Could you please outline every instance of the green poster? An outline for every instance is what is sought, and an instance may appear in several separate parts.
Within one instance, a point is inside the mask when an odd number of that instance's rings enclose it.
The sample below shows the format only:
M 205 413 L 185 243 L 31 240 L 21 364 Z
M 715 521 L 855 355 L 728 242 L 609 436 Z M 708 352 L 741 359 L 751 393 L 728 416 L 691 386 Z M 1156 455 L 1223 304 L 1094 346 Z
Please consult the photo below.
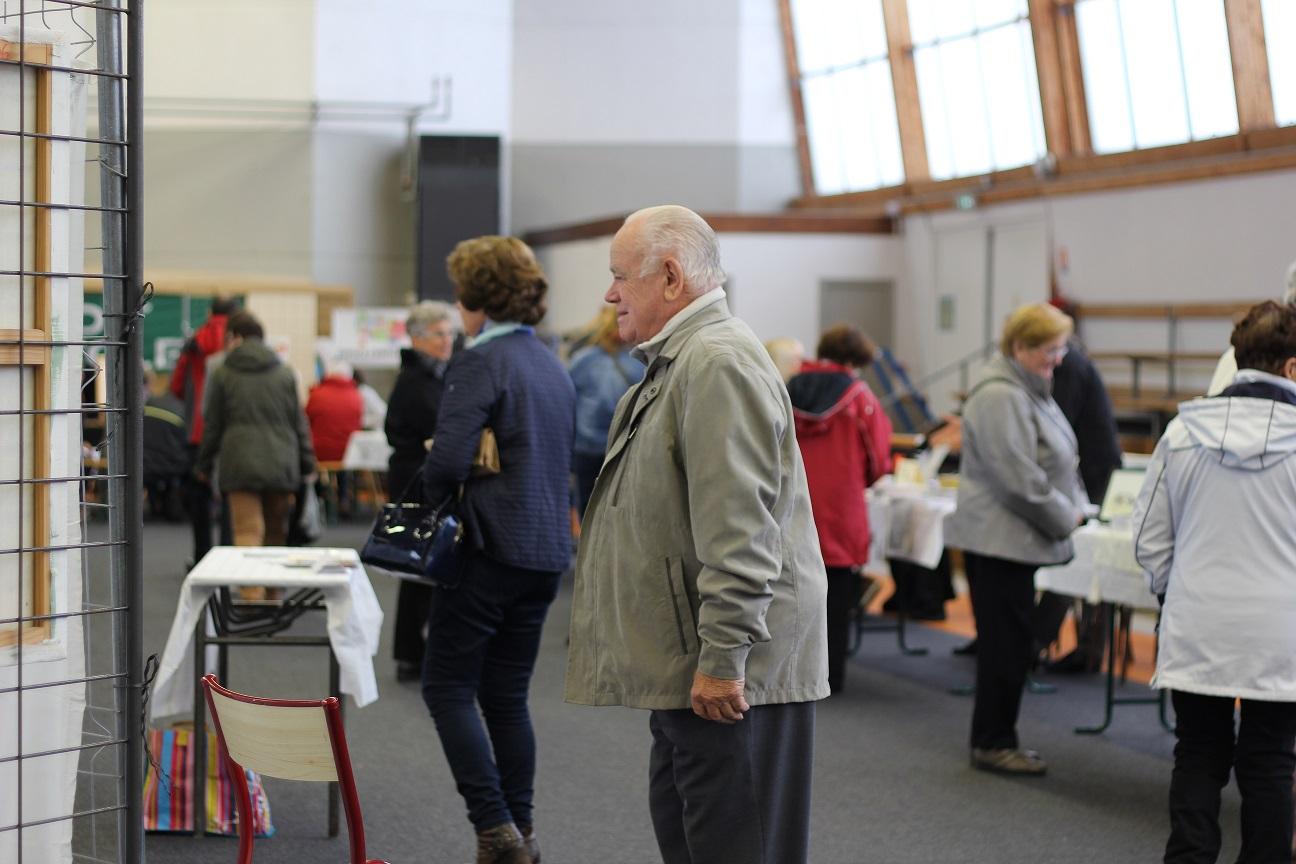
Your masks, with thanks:
M 207 320 L 211 303 L 211 298 L 156 294 L 145 306 L 142 335 L 142 358 L 156 370 L 166 372 L 173 369 L 179 354 L 190 334 Z M 84 303 L 84 335 L 88 340 L 104 336 L 103 298 L 101 293 L 86 292 Z

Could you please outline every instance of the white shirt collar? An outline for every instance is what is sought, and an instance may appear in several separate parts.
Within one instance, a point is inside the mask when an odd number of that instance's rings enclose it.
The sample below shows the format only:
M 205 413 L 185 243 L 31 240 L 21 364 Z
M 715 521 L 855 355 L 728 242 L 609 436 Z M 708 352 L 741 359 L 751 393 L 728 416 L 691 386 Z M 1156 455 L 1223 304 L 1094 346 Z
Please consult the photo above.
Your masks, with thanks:
M 724 299 L 726 295 L 723 287 L 718 287 L 699 296 L 670 318 L 657 334 L 639 345 L 631 352 L 634 357 L 647 365 L 656 357 L 668 338 L 687 320 L 706 308 Z

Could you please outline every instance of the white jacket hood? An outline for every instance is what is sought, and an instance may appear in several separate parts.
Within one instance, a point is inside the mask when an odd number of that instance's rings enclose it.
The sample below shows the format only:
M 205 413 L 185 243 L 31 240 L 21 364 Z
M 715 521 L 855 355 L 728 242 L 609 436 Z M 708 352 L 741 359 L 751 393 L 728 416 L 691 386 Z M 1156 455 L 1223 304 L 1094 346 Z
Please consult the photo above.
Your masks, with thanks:
M 1274 399 L 1240 395 L 1202 398 L 1181 404 L 1177 420 L 1167 430 L 1170 447 L 1175 450 L 1197 447 L 1219 452 L 1222 465 L 1236 469 L 1258 471 L 1269 468 L 1296 453 L 1296 405 Z M 1253 370 L 1241 370 L 1234 379 L 1234 384 L 1267 384 L 1290 391 L 1296 398 L 1296 384 L 1284 378 Z

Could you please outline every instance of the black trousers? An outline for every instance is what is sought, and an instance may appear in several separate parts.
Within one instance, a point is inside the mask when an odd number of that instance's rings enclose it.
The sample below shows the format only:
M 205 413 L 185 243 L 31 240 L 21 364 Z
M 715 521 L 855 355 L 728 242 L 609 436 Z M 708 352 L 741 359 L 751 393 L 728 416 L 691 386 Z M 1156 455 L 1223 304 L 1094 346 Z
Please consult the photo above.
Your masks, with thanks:
M 828 586 L 827 598 L 828 679 L 832 693 L 840 693 L 844 688 L 851 609 L 860 601 L 860 576 L 850 567 L 827 567 Z
M 1272 864 L 1290 861 L 1293 830 L 1293 773 L 1296 768 L 1296 703 L 1241 699 L 1241 722 L 1234 737 L 1234 698 L 1173 691 L 1171 696 L 1176 715 L 1175 761 L 1169 795 L 1171 831 L 1163 860 L 1169 864 L 1214 864 L 1222 844 L 1219 824 L 1220 794 L 1233 770 L 1242 799 L 1241 819 L 1242 843 L 1238 864 Z
M 1034 655 L 1032 620 L 1035 599 L 1034 576 L 1037 566 L 965 552 L 965 563 L 976 621 L 978 643 L 975 704 L 972 718 L 971 747 L 982 749 L 1018 748 L 1016 726 L 1024 684 Z
M 425 653 L 425 642 L 423 630 L 428 621 L 433 588 L 401 579 L 398 591 L 397 608 L 393 636 L 393 658 L 398 662 L 421 664 Z
M 737 724 L 727 725 L 699 718 L 690 710 L 652 711 L 649 719 L 654 742 L 651 750 L 649 801 L 653 824 L 664 864 L 804 864 L 808 859 L 815 702 L 753 706 Z

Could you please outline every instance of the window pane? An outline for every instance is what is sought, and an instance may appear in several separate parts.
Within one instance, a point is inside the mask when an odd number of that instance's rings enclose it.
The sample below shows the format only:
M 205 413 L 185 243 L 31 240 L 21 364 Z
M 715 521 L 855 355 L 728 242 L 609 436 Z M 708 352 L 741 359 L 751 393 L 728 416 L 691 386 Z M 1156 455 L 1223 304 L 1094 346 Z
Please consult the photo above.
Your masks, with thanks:
M 1079 0 L 1076 9 L 1093 145 L 1097 152 L 1159 146 L 1235 133 L 1238 125 L 1223 4 L 1204 0 Z
M 1005 23 L 1028 15 L 1027 0 L 975 0 L 975 17 L 978 28 L 986 28 Z
M 1120 3 L 1121 24 L 1124 35 L 1136 144 L 1140 147 L 1152 147 L 1185 141 L 1190 139 L 1186 101 L 1179 61 L 1179 51 L 1172 0 L 1137 0 Z
M 793 0 L 792 9 L 798 49 L 806 122 L 817 193 L 833 194 L 899 184 L 904 178 L 881 0 Z
M 965 35 L 975 27 L 976 23 L 974 5 L 966 0 L 909 0 L 908 5 L 910 20 L 910 38 L 916 46 L 940 38 L 947 38 Z
M 1274 103 L 1276 122 L 1280 125 L 1296 125 L 1296 3 L 1291 0 L 1262 0 L 1262 7 L 1271 85 Z
M 1234 134 L 1238 131 L 1236 96 L 1233 84 L 1231 58 L 1223 3 L 1205 3 L 1198 0 L 1176 0 L 1185 79 L 1187 84 L 1188 106 L 1192 138 L 1199 139 Z
M 934 179 L 973 175 L 1031 163 L 1044 154 L 1043 132 L 1029 23 L 1025 21 L 1007 26 L 998 26 L 981 34 L 915 49 L 915 57 L 921 106 L 928 147 L 929 168 Z
M 805 107 L 816 189 L 821 195 L 901 184 L 904 177 L 889 63 L 876 62 L 829 76 L 818 76 L 804 80 Z
M 1135 148 L 1126 83 L 1127 79 L 1119 17 L 1115 0 L 1090 0 L 1076 7 L 1077 27 L 1080 34 L 1081 57 L 1092 145 L 1095 152 L 1103 153 L 1123 151 Z
M 861 3 L 848 0 L 793 0 L 792 9 L 799 62 L 802 74 L 849 66 L 866 60 L 885 56 L 887 52 L 886 39 L 880 0 Z
M 828 195 L 846 191 L 847 187 L 842 166 L 840 132 L 837 121 L 838 115 L 835 99 L 835 82 L 831 76 L 820 76 L 803 80 L 802 87 L 809 145 L 816 189 L 818 193 Z

